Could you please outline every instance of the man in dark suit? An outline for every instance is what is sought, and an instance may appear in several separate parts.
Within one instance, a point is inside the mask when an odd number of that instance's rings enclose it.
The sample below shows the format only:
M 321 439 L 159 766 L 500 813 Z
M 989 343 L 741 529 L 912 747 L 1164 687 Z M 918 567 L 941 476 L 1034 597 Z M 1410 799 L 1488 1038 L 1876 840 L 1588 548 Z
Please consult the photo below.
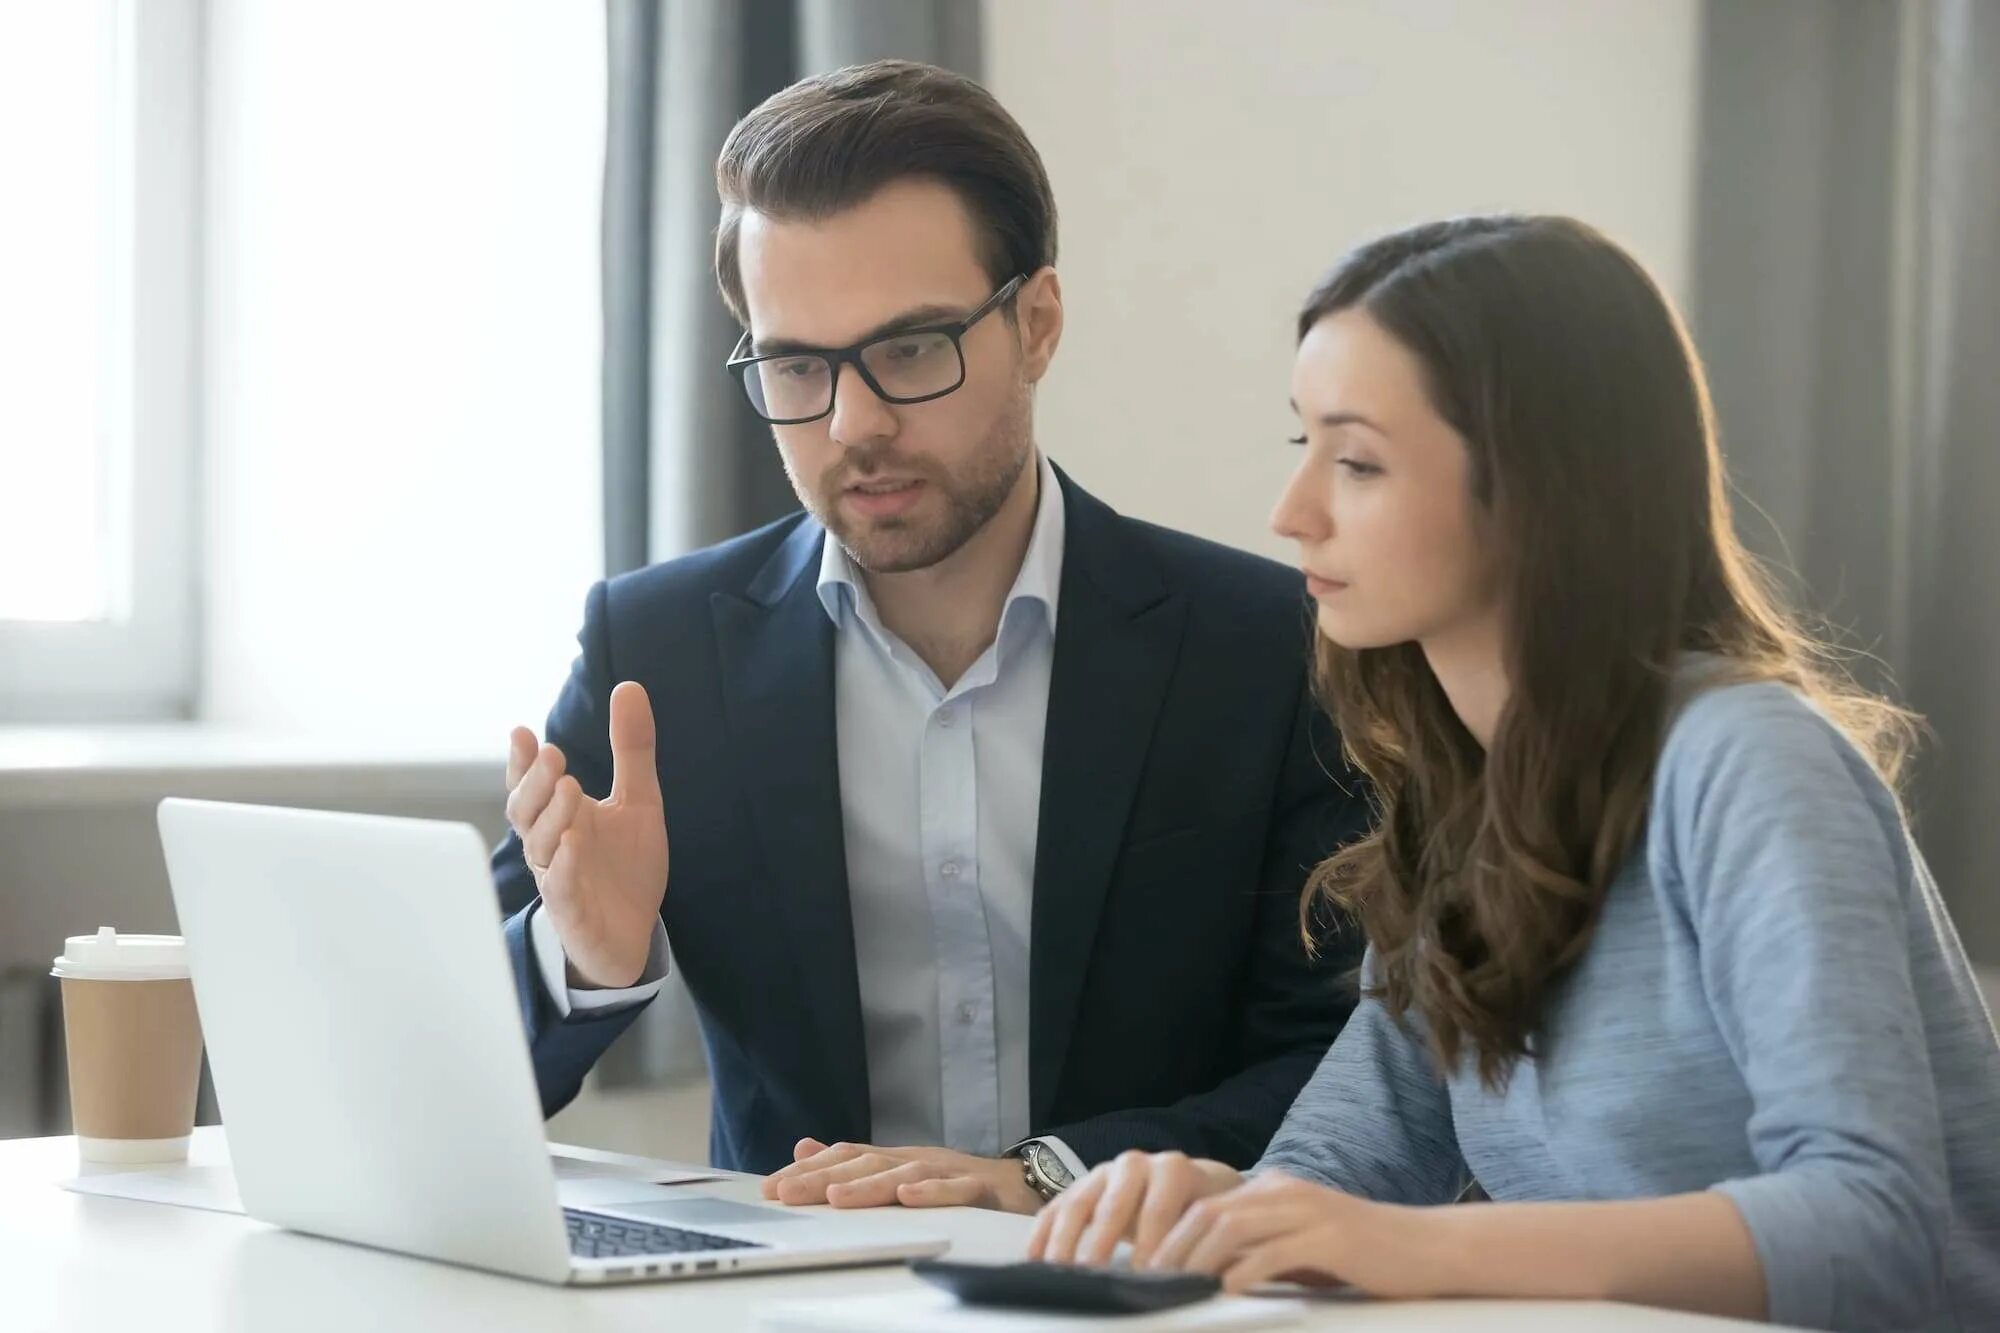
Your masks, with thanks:
M 1053 202 L 1040 160 L 1012 118 L 970 80 L 925 66 L 887 61 L 809 80 L 777 95 L 736 127 L 719 161 L 718 280 L 747 330 L 730 366 L 772 431 L 806 512 L 721 545 L 592 588 L 575 666 L 539 741 L 519 728 L 509 758 L 509 835 L 494 860 L 536 1073 L 550 1114 L 663 981 L 667 940 L 696 1002 L 714 1084 L 713 1161 L 773 1174 L 766 1193 L 785 1202 L 975 1204 L 1031 1211 L 1089 1166 L 1129 1149 L 1173 1149 L 1248 1165 L 1345 1021 L 1344 954 L 1314 966 L 1300 940 L 1297 902 L 1309 868 L 1364 827 L 1367 810 L 1307 689 L 1308 620 L 1300 575 L 1281 566 L 1117 515 L 1053 467 L 1033 439 L 1033 397 L 1063 330 Z

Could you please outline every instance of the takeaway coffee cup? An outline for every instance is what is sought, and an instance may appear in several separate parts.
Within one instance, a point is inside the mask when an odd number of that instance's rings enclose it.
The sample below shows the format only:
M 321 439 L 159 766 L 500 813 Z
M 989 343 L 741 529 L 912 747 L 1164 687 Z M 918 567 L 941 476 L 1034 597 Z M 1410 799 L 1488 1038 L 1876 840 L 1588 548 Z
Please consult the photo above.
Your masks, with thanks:
M 70 937 L 51 971 L 61 982 L 73 1122 L 82 1161 L 101 1163 L 150 1163 L 185 1160 L 195 1115 L 202 1043 L 184 944 L 179 936 L 123 935 L 105 926 L 93 936 Z

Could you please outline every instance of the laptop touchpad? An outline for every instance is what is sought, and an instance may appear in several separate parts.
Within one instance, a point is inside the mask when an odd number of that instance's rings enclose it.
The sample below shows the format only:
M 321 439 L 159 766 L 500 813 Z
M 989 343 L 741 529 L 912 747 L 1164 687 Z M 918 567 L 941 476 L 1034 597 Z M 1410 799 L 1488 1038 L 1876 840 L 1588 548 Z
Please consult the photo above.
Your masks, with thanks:
M 740 1203 L 709 1196 L 655 1202 L 621 1203 L 614 1206 L 618 1214 L 645 1218 L 669 1225 L 697 1228 L 707 1226 L 753 1226 L 809 1220 L 805 1215 L 788 1213 L 775 1208 Z

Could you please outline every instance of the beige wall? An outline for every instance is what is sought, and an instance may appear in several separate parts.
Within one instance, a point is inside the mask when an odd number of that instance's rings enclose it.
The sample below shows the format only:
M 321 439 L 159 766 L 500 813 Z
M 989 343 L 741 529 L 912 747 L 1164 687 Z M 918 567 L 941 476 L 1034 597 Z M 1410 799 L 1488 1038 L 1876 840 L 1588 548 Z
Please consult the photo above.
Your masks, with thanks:
M 1304 0 L 999 0 L 986 6 L 987 80 L 1043 151 L 1058 199 L 1069 331 L 1038 408 L 1040 442 L 1083 483 L 1125 511 L 1282 557 L 1264 519 L 1293 458 L 1285 446 L 1292 314 L 1312 282 L 1344 248 L 1376 231 L 1434 216 L 1504 208 L 1577 213 L 1628 244 L 1678 297 L 1687 290 L 1698 19 L 1695 0 L 1583 5 L 1563 0 L 1308 3 Z

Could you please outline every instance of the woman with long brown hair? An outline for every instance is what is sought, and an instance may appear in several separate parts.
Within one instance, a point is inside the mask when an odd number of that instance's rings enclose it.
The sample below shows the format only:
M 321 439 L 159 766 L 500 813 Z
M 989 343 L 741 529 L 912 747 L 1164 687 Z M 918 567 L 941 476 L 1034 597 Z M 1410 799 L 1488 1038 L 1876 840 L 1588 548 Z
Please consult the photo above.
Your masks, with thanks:
M 1318 614 L 1319 687 L 1379 805 L 1376 831 L 1319 868 L 1301 910 L 1309 936 L 1347 908 L 1368 937 L 1361 1005 L 1251 1175 L 1173 1154 L 1129 1153 L 1099 1169 L 1042 1213 L 1030 1253 L 1058 1261 L 1105 1262 L 1127 1240 L 1135 1265 L 1216 1272 L 1235 1290 L 1280 1276 L 1351 1283 L 1376 1295 L 1594 1296 L 1854 1330 L 2000 1328 L 2000 1047 L 1965 957 L 1894 795 L 1914 719 L 1858 687 L 1776 602 L 1734 532 L 1701 368 L 1669 304 L 1635 261 L 1595 231 L 1566 218 L 1489 217 L 1425 225 L 1372 242 L 1347 257 L 1305 303 L 1292 381 L 1305 452 L 1273 519 L 1297 545 Z

